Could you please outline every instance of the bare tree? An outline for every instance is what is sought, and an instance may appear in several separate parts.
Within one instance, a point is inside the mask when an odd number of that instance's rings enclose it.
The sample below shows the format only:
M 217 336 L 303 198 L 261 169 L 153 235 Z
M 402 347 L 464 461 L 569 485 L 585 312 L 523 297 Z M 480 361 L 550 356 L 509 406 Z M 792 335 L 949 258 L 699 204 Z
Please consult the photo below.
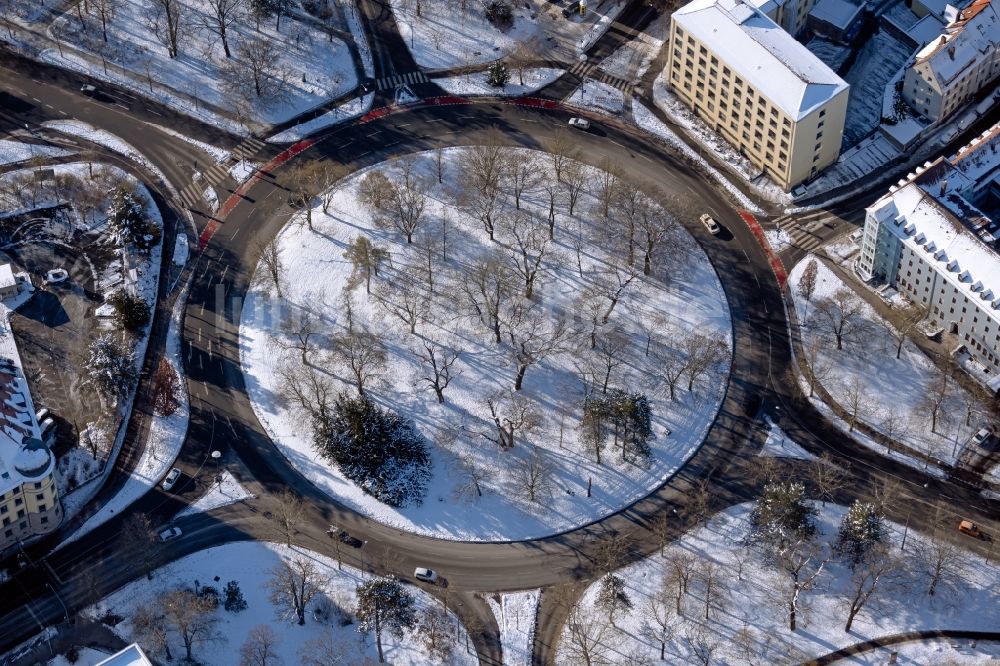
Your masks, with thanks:
M 383 308 L 391 315 L 399 319 L 408 329 L 410 334 L 415 334 L 417 323 L 426 317 L 429 304 L 427 297 L 420 288 L 411 278 L 401 275 L 398 279 L 391 282 L 382 284 L 376 291 L 376 297 Z
M 627 255 L 627 263 L 631 266 L 635 260 L 635 256 L 638 222 L 643 212 L 648 206 L 647 198 L 637 185 L 631 181 L 623 180 L 618 185 L 615 205 L 618 214 L 616 220 L 622 227 L 619 231 L 624 242 Z
M 464 208 L 481 222 L 490 239 L 494 241 L 495 224 L 499 209 L 504 174 L 507 169 L 509 150 L 500 143 L 499 132 L 494 131 L 489 133 L 483 144 L 472 147 L 463 154 L 462 168 L 471 185 L 472 193 L 465 192 L 462 203 Z
M 432 340 L 423 340 L 422 345 L 424 349 L 423 353 L 418 352 L 418 355 L 428 373 L 420 379 L 426 382 L 435 393 L 439 404 L 444 404 L 444 391 L 448 386 L 453 378 L 452 367 L 459 357 L 458 353 L 448 348 L 437 345 Z M 453 375 L 457 377 L 461 373 L 457 372 Z
M 140 513 L 133 513 L 126 518 L 122 525 L 120 535 L 122 542 L 142 548 L 151 546 L 157 541 L 152 522 L 147 514 Z
M 513 217 L 509 230 L 514 242 L 510 249 L 511 255 L 511 263 L 516 273 L 520 276 L 524 283 L 524 298 L 532 299 L 536 281 L 549 248 L 549 240 L 535 218 L 530 214 L 518 214 Z
M 849 432 L 853 432 L 859 419 L 865 413 L 871 408 L 871 402 L 864 381 L 861 377 L 855 376 L 844 390 L 844 406 L 848 413 L 849 419 Z
M 517 485 L 523 497 L 532 504 L 540 504 L 551 499 L 554 490 L 553 465 L 533 446 L 531 452 L 516 461 L 513 470 Z
M 783 594 L 784 604 L 788 612 L 789 630 L 795 632 L 802 593 L 812 589 L 829 559 L 829 554 L 824 547 L 810 539 L 798 539 L 786 542 L 776 553 L 775 562 L 778 568 L 787 576 L 785 589 Z
M 720 647 L 720 643 L 708 633 L 704 625 L 698 624 L 694 625 L 689 625 L 684 632 L 684 641 L 688 649 L 695 658 L 702 666 L 708 666 L 710 665 L 715 653 Z
M 766 634 L 761 637 L 745 619 L 743 626 L 733 634 L 729 654 L 748 666 L 763 666 L 775 662 L 770 656 L 773 637 Z
M 335 342 L 334 358 L 351 372 L 360 397 L 364 397 L 366 387 L 383 374 L 387 359 L 385 348 L 381 341 L 374 335 L 367 331 L 362 330 L 354 333 L 338 336 Z
M 709 558 L 699 562 L 696 572 L 696 578 L 699 584 L 704 603 L 704 620 L 708 621 L 713 608 L 719 614 L 725 613 L 725 600 L 729 593 L 728 582 L 725 576 L 726 569 L 713 560 Z
M 594 373 L 595 385 L 600 381 L 602 393 L 606 394 L 613 374 L 627 358 L 630 339 L 623 331 L 615 329 L 606 332 L 597 337 L 595 345 L 592 349 L 592 356 L 595 367 Z
M 887 453 L 893 442 L 904 440 L 908 435 L 910 430 L 909 425 L 914 419 L 912 412 L 906 411 L 901 411 L 897 408 L 891 407 L 882 412 L 882 416 L 879 422 L 879 429 L 886 439 Z
M 504 323 L 509 343 L 509 353 L 516 368 L 514 391 L 521 391 L 526 371 L 560 349 L 566 336 L 565 322 L 560 318 L 552 320 L 534 302 L 518 303 Z
M 292 547 L 292 536 L 296 533 L 298 526 L 302 524 L 304 511 L 302 501 L 294 494 L 287 489 L 277 496 L 277 501 L 273 513 L 273 518 L 284 538 L 287 547 Z
M 278 653 L 277 647 L 280 642 L 278 635 L 265 623 L 252 628 L 240 649 L 240 666 L 279 666 L 282 662 Z
M 406 161 L 403 165 L 401 183 L 391 186 L 389 202 L 394 212 L 393 219 L 395 225 L 405 236 L 408 244 L 411 244 L 413 235 L 422 221 L 427 199 L 423 192 L 423 184 L 418 182 L 414 175 L 412 162 Z
M 188 8 L 179 0 L 153 0 L 154 12 L 151 21 L 152 31 L 166 48 L 170 58 L 176 58 L 179 53 L 178 45 L 185 26 Z
M 927 313 L 925 309 L 917 307 L 909 307 L 898 313 L 890 319 L 879 319 L 880 324 L 885 331 L 896 343 L 896 351 L 895 358 L 900 359 L 903 345 L 914 329 L 923 321 Z
M 821 299 L 816 306 L 819 314 L 827 323 L 829 329 L 835 337 L 838 351 L 843 349 L 843 340 L 852 338 L 863 329 L 865 321 L 863 317 L 865 303 L 848 288 L 840 288 L 831 297 Z
M 290 202 L 305 212 L 304 221 L 309 229 L 313 230 L 312 200 L 324 190 L 328 172 L 320 162 L 306 162 L 297 166 L 289 172 L 287 178 L 283 179 L 290 193 Z
M 209 10 L 202 18 L 204 27 L 215 34 L 220 38 L 226 59 L 232 57 L 228 41 L 228 29 L 237 21 L 244 0 L 208 0 Z
M 195 647 L 221 640 L 221 635 L 216 631 L 217 620 L 213 603 L 206 597 L 199 596 L 190 590 L 181 588 L 172 590 L 162 595 L 158 600 L 159 610 L 162 614 L 168 627 L 172 628 L 181 639 L 185 649 L 186 658 L 190 663 L 193 659 L 193 651 Z
M 547 195 L 548 205 L 547 222 L 548 220 L 549 239 L 553 241 L 556 219 L 556 212 L 557 206 L 562 202 L 561 189 L 557 184 L 551 183 L 547 183 L 543 186 Z
M 272 238 L 267 243 L 257 242 L 255 248 L 259 256 L 259 270 L 255 272 L 254 277 L 258 282 L 258 286 L 273 286 L 279 298 L 283 297 L 284 286 L 286 281 L 287 273 L 276 238 Z
M 445 610 L 434 606 L 426 609 L 422 612 L 418 621 L 419 627 L 418 634 L 428 654 L 436 663 L 447 664 L 451 662 L 455 646 L 454 634 L 452 628 L 453 623 Z
M 534 190 L 542 182 L 543 174 L 541 167 L 533 153 L 520 150 L 513 150 L 506 158 L 506 170 L 504 174 L 508 189 L 514 198 L 516 209 L 520 209 L 522 196 Z
M 675 551 L 669 553 L 664 565 L 663 584 L 665 589 L 672 589 L 676 615 L 683 616 L 683 596 L 688 594 L 689 588 L 695 569 L 696 560 L 689 554 L 682 551 Z
M 491 477 L 491 470 L 480 463 L 475 455 L 464 455 L 455 466 L 457 480 L 455 490 L 456 496 L 477 499 L 483 496 L 482 486 Z
M 180 405 L 180 396 L 182 389 L 177 372 L 168 359 L 162 357 L 153 376 L 152 393 L 152 403 L 157 413 L 164 416 L 172 415 Z
M 108 25 L 114 18 L 118 8 L 118 0 L 89 0 L 91 6 L 101 21 L 103 41 L 108 44 L 108 35 L 107 31 Z
M 572 663 L 584 664 L 586 666 L 597 666 L 608 662 L 611 634 L 611 625 L 603 616 L 599 616 L 592 608 L 585 608 L 580 604 L 576 604 L 570 611 L 567 621 L 568 636 L 569 640 L 566 646 L 567 655 Z
M 669 389 L 669 396 L 671 401 L 676 401 L 676 389 L 682 377 L 687 371 L 687 359 L 676 350 L 658 347 L 654 349 L 654 354 L 659 363 L 659 376 Z
M 811 301 L 813 295 L 815 291 L 818 272 L 818 261 L 814 258 L 810 258 L 806 264 L 805 268 L 797 283 L 799 289 L 807 301 Z
M 858 563 L 853 570 L 850 582 L 846 590 L 846 596 L 848 616 L 845 626 L 845 632 L 849 632 L 857 615 L 883 587 L 892 586 L 894 576 L 899 570 L 901 564 L 885 544 L 878 544 L 869 550 L 867 556 Z
M 701 478 L 692 484 L 692 488 L 687 495 L 679 513 L 687 525 L 695 526 L 707 523 L 712 514 L 711 504 L 713 495 L 713 489 L 709 478 Z
M 508 263 L 492 255 L 486 255 L 474 263 L 468 272 L 462 276 L 461 287 L 474 315 L 493 335 L 496 344 L 502 344 L 501 320 L 501 310 L 513 294 L 515 278 Z
M 254 37 L 238 43 L 237 56 L 226 63 L 225 85 L 229 88 L 230 92 L 242 100 L 247 107 L 257 107 L 270 108 L 286 99 L 289 92 L 289 80 L 290 74 L 280 57 L 280 47 L 272 39 Z
M 695 332 L 688 335 L 683 339 L 683 347 L 687 356 L 686 367 L 688 378 L 687 390 L 692 392 L 695 381 L 711 369 L 723 361 L 728 355 L 728 350 L 725 344 L 720 340 L 713 339 L 703 334 Z
M 493 422 L 496 428 L 496 437 L 489 434 L 483 433 L 484 437 L 496 443 L 503 450 L 513 448 L 519 433 L 524 434 L 529 433 L 537 427 L 540 422 L 540 414 L 532 402 L 519 393 L 512 391 L 498 391 L 486 397 L 486 404 Z
M 270 600 L 278 609 L 295 618 L 300 626 L 305 624 L 306 610 L 312 600 L 323 592 L 328 586 L 328 582 L 311 558 L 297 556 L 287 560 L 282 560 L 270 570 L 271 579 L 266 584 L 270 592 Z
M 818 459 L 811 462 L 810 467 L 810 476 L 823 505 L 828 501 L 833 501 L 836 495 L 847 483 L 848 478 L 846 473 L 842 468 L 835 464 L 831 455 L 827 452 L 823 452 Z
M 553 169 L 557 175 L 557 180 L 561 182 L 566 166 L 577 158 L 578 152 L 576 147 L 577 143 L 576 139 L 564 128 L 560 127 L 546 143 L 544 148 L 550 157 Z
M 809 393 L 808 397 L 813 397 L 815 393 L 815 389 L 829 373 L 832 368 L 832 363 L 821 356 L 822 349 L 818 338 L 815 338 L 809 342 L 803 341 L 803 348 L 805 359 L 807 362 L 807 378 L 809 386 Z
M 307 310 L 304 310 L 294 316 L 286 318 L 282 323 L 281 328 L 282 335 L 273 338 L 274 343 L 282 349 L 298 351 L 301 363 L 306 366 L 312 365 L 309 359 L 309 355 L 317 343 L 320 336 L 319 324 L 313 314 Z
M 672 641 L 676 630 L 675 625 L 676 616 L 673 607 L 673 599 L 668 589 L 662 584 L 647 598 L 644 610 L 644 634 L 660 645 L 660 661 L 665 660 L 666 644 Z
M 637 217 L 638 227 L 642 234 L 643 262 L 643 273 L 647 276 L 652 275 L 654 264 L 654 258 L 667 241 L 675 235 L 677 230 L 677 222 L 662 208 L 655 208 L 651 206 L 644 206 Z
M 132 634 L 135 640 L 142 644 L 148 654 L 153 654 L 159 650 L 163 650 L 168 661 L 172 661 L 173 657 L 169 647 L 168 629 L 166 625 L 166 617 L 163 612 L 161 603 L 154 606 L 140 605 L 134 610 L 130 619 Z
M 302 365 L 295 367 L 290 363 L 286 363 L 280 372 L 281 384 L 284 394 L 288 395 L 293 402 L 310 416 L 316 424 L 325 424 L 330 416 L 330 412 L 336 396 L 336 391 L 332 379 L 327 373 L 312 365 Z
M 606 157 L 601 162 L 596 193 L 599 210 L 604 220 L 609 220 L 611 209 L 618 197 L 618 189 L 622 171 L 620 165 Z
M 347 288 L 351 289 L 359 283 L 361 274 L 365 277 L 366 293 L 371 294 L 371 279 L 372 275 L 378 276 L 379 267 L 390 259 L 390 254 L 388 250 L 373 243 L 365 236 L 359 235 L 351 241 L 344 253 L 344 257 L 352 263 L 354 274 Z
M 587 179 L 586 172 L 581 164 L 575 161 L 570 161 L 563 169 L 563 173 L 564 179 L 561 181 L 567 194 L 568 214 L 572 217 L 576 205 L 587 183 Z
M 323 632 L 302 644 L 297 653 L 301 666 L 345 666 L 356 663 L 356 657 L 350 653 L 350 647 L 353 641 L 346 639 L 340 639 L 335 631 L 326 628 Z
M 606 324 L 610 317 L 626 290 L 639 275 L 630 263 L 628 266 L 611 266 L 607 272 L 611 279 L 607 281 L 605 295 L 608 301 L 608 307 L 602 318 L 602 323 Z
M 932 432 L 937 432 L 937 427 L 943 405 L 950 397 L 952 393 L 949 373 L 939 368 L 936 371 L 928 391 L 926 391 L 919 406 L 926 411 L 930 412 L 932 420 Z
M 964 572 L 962 550 L 954 543 L 940 530 L 936 530 L 931 536 L 922 540 L 918 548 L 918 553 L 920 565 L 927 577 L 927 594 L 935 597 L 940 587 L 948 587 L 953 580 L 958 580 Z

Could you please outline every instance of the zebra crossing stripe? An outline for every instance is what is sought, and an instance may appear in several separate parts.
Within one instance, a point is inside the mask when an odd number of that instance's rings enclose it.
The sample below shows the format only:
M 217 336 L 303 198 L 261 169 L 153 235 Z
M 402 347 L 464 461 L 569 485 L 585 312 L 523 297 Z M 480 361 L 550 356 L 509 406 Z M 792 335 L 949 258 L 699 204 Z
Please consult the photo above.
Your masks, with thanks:
M 227 173 L 225 169 L 218 165 L 213 165 L 213 166 L 205 170 L 204 175 L 207 182 L 212 185 L 216 185 L 226 178 Z
M 198 191 L 197 187 L 194 183 L 190 183 L 180 191 L 180 196 L 183 203 L 188 207 L 195 207 L 199 202 Z

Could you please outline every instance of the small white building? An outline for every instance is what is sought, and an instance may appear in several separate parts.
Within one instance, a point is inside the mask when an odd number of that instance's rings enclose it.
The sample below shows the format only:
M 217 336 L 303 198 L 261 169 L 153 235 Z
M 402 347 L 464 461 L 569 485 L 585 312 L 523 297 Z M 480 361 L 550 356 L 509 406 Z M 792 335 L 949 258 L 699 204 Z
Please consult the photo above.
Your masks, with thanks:
M 138 645 L 134 643 L 119 652 L 98 663 L 97 666 L 152 666 L 152 663 Z
M 16 297 L 19 292 L 18 282 L 14 274 L 10 264 L 0 264 L 0 300 L 4 300 Z

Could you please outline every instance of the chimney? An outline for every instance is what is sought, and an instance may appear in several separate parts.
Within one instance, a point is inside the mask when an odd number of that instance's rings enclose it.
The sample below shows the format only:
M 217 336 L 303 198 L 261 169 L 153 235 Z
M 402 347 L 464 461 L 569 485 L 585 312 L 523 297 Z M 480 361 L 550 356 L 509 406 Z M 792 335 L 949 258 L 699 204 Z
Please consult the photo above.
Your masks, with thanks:
M 947 187 L 948 183 L 947 179 L 942 179 L 940 182 L 940 189 L 939 196 L 943 196 L 946 192 Z
M 946 40 L 946 35 L 942 34 L 940 37 L 939 44 L 942 45 L 946 43 L 947 39 Z
M 956 50 L 954 46 L 949 46 L 948 49 L 948 53 L 951 60 L 955 60 L 955 54 Z

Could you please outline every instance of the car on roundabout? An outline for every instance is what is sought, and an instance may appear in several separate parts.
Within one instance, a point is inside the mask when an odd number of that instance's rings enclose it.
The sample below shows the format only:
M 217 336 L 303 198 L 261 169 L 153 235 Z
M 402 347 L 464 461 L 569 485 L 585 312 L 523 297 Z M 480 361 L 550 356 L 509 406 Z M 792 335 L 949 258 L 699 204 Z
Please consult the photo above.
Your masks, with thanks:
M 414 573 L 414 577 L 418 580 L 436 585 L 440 577 L 436 571 L 422 567 L 416 567 Z
M 709 214 L 702 214 L 699 219 L 711 235 L 718 235 L 722 229 L 717 222 Z
M 568 126 L 583 130 L 589 130 L 590 126 L 590 121 L 586 119 L 577 117 L 572 117 L 568 122 Z
M 182 530 L 178 527 L 174 526 L 160 532 L 159 536 L 162 542 L 167 542 L 179 538 L 182 534 Z

